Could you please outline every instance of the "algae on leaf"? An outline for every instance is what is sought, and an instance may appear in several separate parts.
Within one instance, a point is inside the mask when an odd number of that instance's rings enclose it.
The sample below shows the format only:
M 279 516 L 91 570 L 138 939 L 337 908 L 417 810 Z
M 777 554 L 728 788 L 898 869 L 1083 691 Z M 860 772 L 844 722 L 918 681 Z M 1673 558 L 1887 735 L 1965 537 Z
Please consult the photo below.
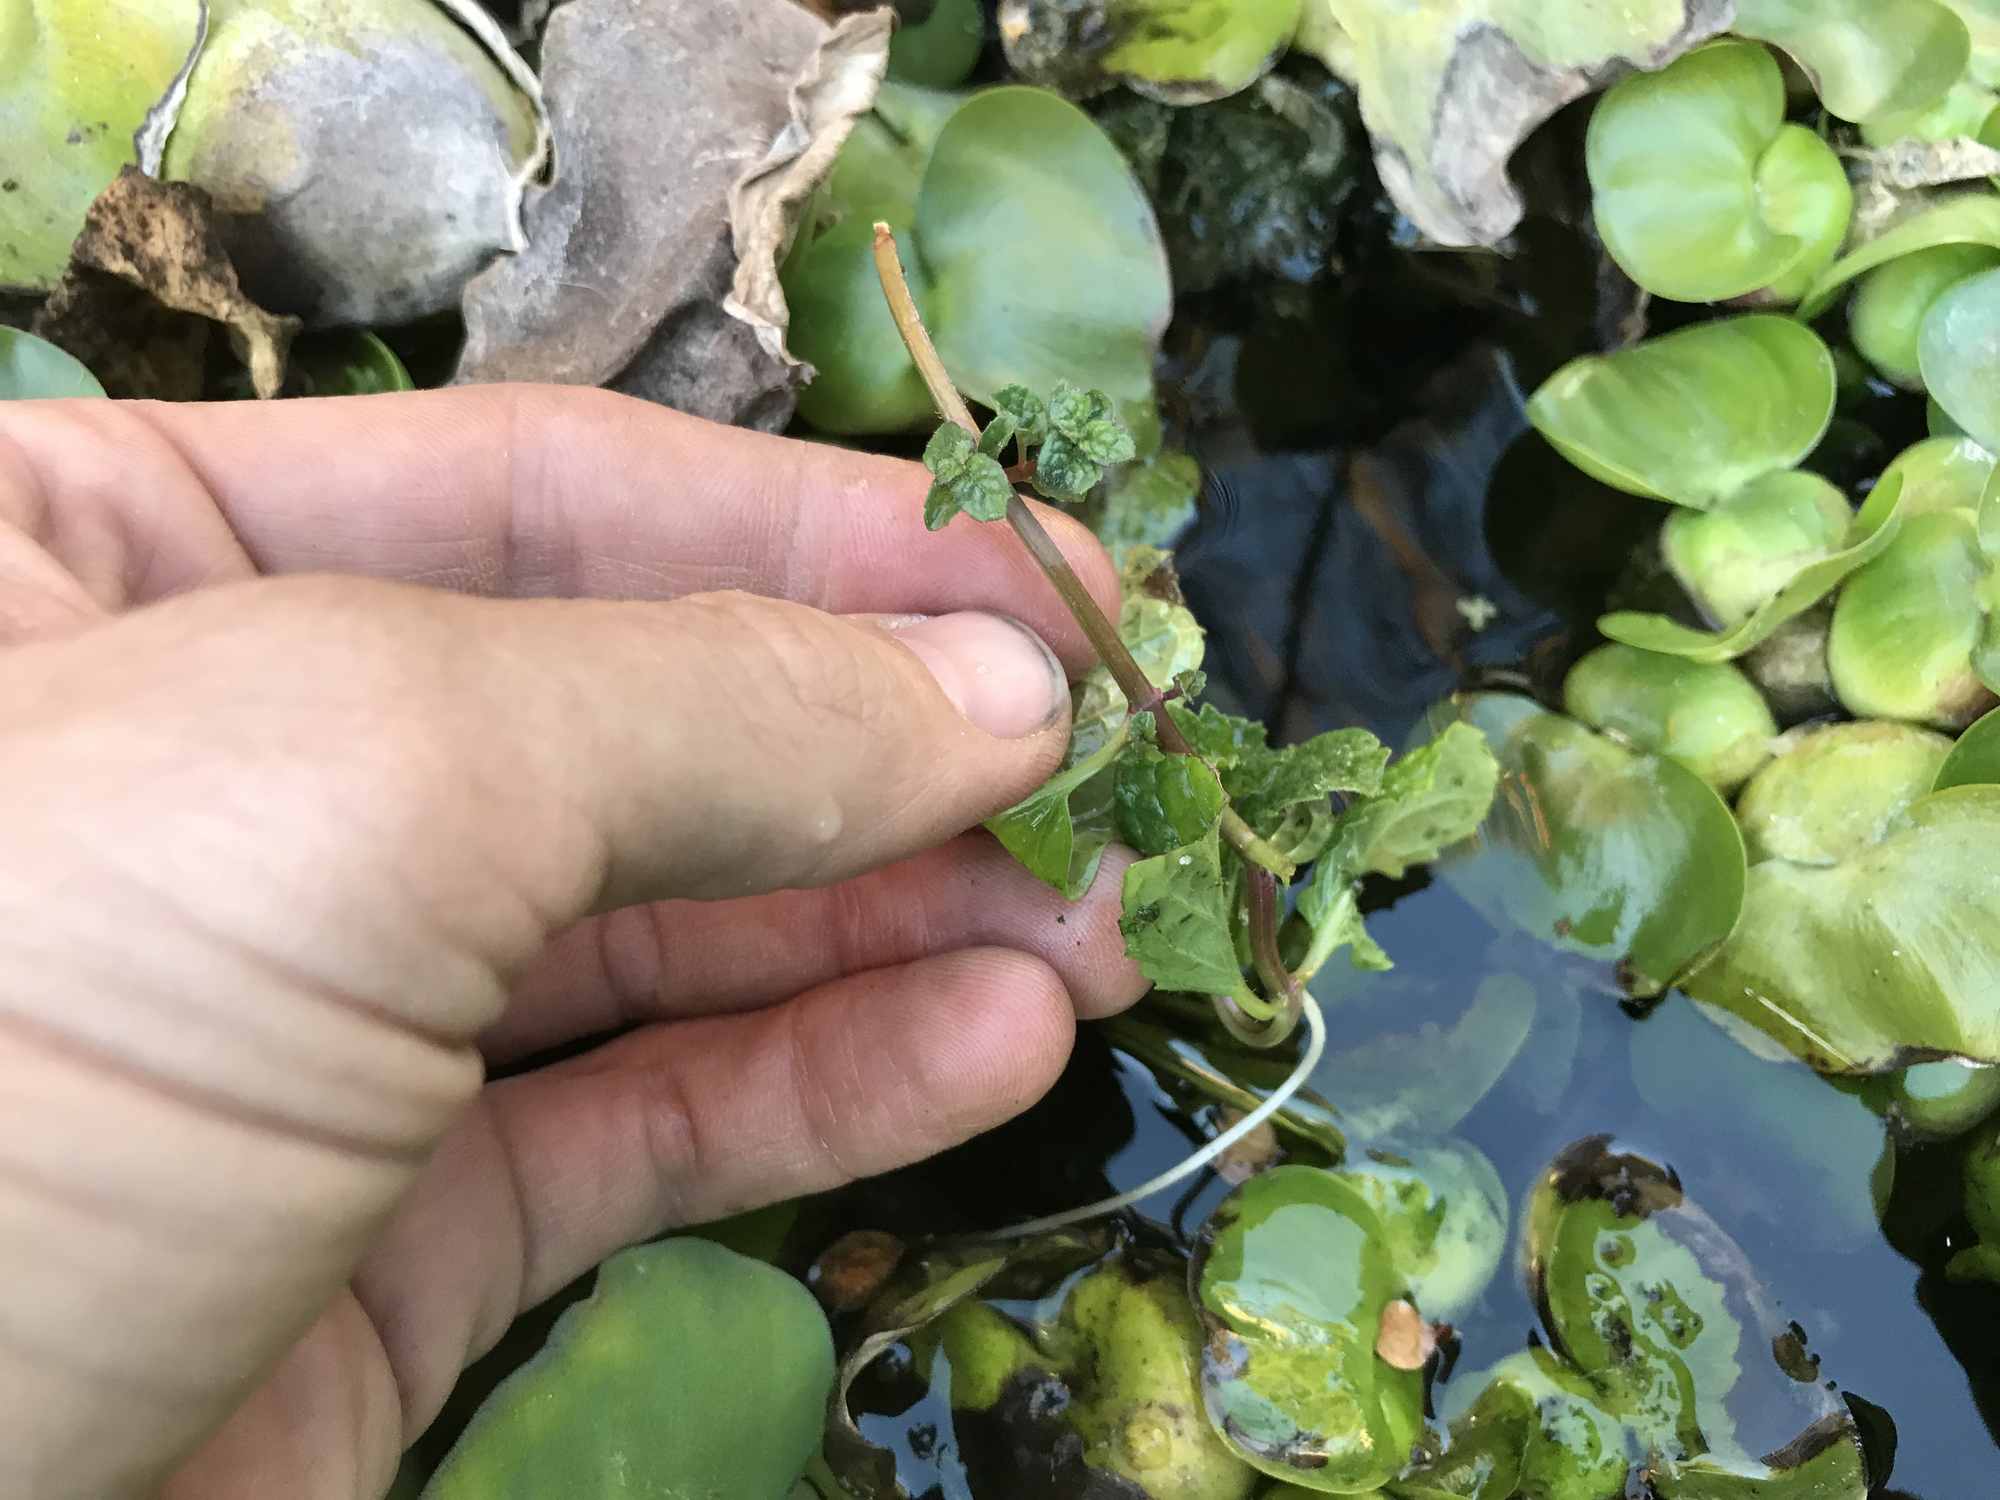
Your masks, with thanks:
M 1615 6 L 1549 6 L 1545 0 L 1438 0 L 1419 6 L 1368 0 L 1310 0 L 1300 36 L 1335 71 L 1356 84 L 1384 185 L 1420 231 L 1443 245 L 1493 245 L 1515 229 L 1525 208 L 1506 175 L 1507 162 L 1524 138 L 1563 106 L 1633 69 L 1655 69 L 1729 26 L 1735 7 L 1729 0 L 1635 0 Z

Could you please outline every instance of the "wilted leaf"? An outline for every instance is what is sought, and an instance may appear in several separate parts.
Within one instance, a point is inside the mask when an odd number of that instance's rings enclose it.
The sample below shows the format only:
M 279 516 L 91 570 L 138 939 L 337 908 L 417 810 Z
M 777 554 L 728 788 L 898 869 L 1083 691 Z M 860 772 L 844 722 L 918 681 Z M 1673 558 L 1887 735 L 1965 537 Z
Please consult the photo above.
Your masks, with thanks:
M 737 264 L 724 310 L 752 326 L 765 353 L 789 365 L 798 364 L 785 345 L 790 316 L 779 274 L 810 201 L 829 174 L 858 117 L 871 108 L 887 70 L 893 13 L 885 7 L 840 19 L 793 83 L 788 102 L 789 117 L 762 160 L 751 166 L 729 191 L 729 217 Z
M 47 291 L 61 278 L 90 206 L 124 166 L 137 161 L 133 135 L 182 69 L 200 34 L 204 6 L 197 0 L 9 0 L 0 10 L 0 139 L 7 142 L 0 192 L 0 288 Z
M 35 332 L 72 353 L 97 373 L 112 396 L 192 400 L 200 397 L 210 326 L 225 326 L 260 398 L 275 397 L 284 386 L 287 356 L 299 320 L 268 313 L 245 296 L 216 226 L 216 217 L 205 194 L 184 184 L 162 184 L 127 166 L 91 207 L 69 269 L 35 318 Z
M 1333 70 L 1357 84 L 1383 184 L 1420 230 L 1443 245 L 1493 244 L 1515 229 L 1524 205 L 1506 177 L 1506 165 L 1519 143 L 1563 105 L 1634 69 L 1654 69 L 1728 27 L 1735 8 L 1726 0 L 1639 0 L 1613 7 L 1570 9 L 1553 25 L 1543 0 L 1438 0 L 1422 6 L 1385 5 L 1376 0 L 1309 0 L 1301 35 Z
M 212 0 L 210 33 L 165 130 L 160 176 L 195 184 L 210 194 L 221 212 L 220 229 L 248 289 L 261 303 L 320 327 L 401 322 L 450 308 L 472 276 L 495 255 L 522 249 L 521 196 L 548 165 L 548 129 L 539 82 L 474 0 L 293 0 L 283 6 Z
M 780 1272 L 703 1240 L 683 1237 L 627 1250 L 600 1266 L 593 1295 L 565 1312 L 545 1349 L 490 1396 L 423 1492 L 427 1500 L 506 1500 L 586 1490 L 596 1494 L 779 1495 L 786 1492 L 816 1449 L 834 1375 L 832 1343 L 824 1316 L 804 1286 Z
M 535 381 L 607 386 L 718 420 L 776 429 L 791 416 L 793 375 L 763 348 L 751 328 L 722 309 L 738 268 L 725 205 L 738 179 L 762 170 L 774 144 L 793 122 L 793 85 L 814 67 L 833 30 L 791 0 L 721 0 L 695 7 L 654 0 L 570 0 L 551 15 L 542 46 L 542 75 L 553 123 L 558 173 L 552 185 L 528 194 L 526 250 L 489 267 L 465 291 L 467 339 L 456 382 Z
M 1623 491 L 1701 509 L 1707 509 L 1762 475 L 1794 466 L 1818 444 L 1832 418 L 1838 383 L 1829 349 L 1810 329 L 1786 317 L 1751 315 L 1696 325 L 1608 355 L 1581 357 L 1558 370 L 1531 398 L 1527 412 L 1536 429 L 1583 471 Z

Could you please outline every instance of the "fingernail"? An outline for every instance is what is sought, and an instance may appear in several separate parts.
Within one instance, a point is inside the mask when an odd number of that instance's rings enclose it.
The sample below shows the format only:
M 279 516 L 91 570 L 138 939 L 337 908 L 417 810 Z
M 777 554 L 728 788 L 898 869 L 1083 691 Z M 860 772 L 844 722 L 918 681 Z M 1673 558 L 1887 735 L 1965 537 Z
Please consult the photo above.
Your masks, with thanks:
M 1020 738 L 1042 731 L 1058 720 L 1068 703 L 1069 689 L 1062 665 L 1039 637 L 1012 618 L 984 612 L 966 612 L 889 625 L 891 632 L 918 656 L 959 711 L 975 726 L 999 738 Z

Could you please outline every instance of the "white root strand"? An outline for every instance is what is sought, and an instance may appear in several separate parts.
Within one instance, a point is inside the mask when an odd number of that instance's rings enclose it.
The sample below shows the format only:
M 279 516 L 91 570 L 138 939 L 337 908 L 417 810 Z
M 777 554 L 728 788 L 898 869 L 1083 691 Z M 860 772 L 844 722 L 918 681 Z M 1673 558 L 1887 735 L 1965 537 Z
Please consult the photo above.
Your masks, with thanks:
M 1170 1187 L 1203 1170 L 1234 1145 L 1265 1123 L 1299 1091 L 1316 1067 L 1326 1047 L 1326 1029 L 1323 1015 L 1316 1001 L 1309 994 L 1303 998 L 1302 1014 L 1309 1031 L 1308 1043 L 1295 1070 L 1278 1088 L 1241 1120 L 1169 1170 L 1122 1194 L 1081 1207 L 1018 1224 L 979 1237 L 994 1239 L 1020 1238 L 1053 1230 L 1120 1211 Z

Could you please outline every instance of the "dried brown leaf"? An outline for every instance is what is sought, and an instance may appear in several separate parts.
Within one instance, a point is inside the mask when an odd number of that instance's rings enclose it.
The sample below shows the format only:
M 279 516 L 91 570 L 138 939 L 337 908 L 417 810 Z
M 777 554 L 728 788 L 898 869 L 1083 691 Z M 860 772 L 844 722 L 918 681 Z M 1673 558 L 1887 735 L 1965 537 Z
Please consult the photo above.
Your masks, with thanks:
M 1408 1371 L 1422 1368 L 1436 1348 L 1435 1333 L 1414 1305 L 1405 1299 L 1386 1304 L 1382 1313 L 1376 1346 L 1376 1355 L 1393 1368 Z
M 267 400 L 281 392 L 290 345 L 300 326 L 298 319 L 273 315 L 247 298 L 219 234 L 212 204 L 205 192 L 184 184 L 161 183 L 128 166 L 93 204 L 73 248 L 71 265 L 36 318 L 35 330 L 89 365 L 113 396 L 195 399 L 201 394 L 202 369 L 212 324 L 228 328 L 235 351 L 249 368 L 256 393 Z

